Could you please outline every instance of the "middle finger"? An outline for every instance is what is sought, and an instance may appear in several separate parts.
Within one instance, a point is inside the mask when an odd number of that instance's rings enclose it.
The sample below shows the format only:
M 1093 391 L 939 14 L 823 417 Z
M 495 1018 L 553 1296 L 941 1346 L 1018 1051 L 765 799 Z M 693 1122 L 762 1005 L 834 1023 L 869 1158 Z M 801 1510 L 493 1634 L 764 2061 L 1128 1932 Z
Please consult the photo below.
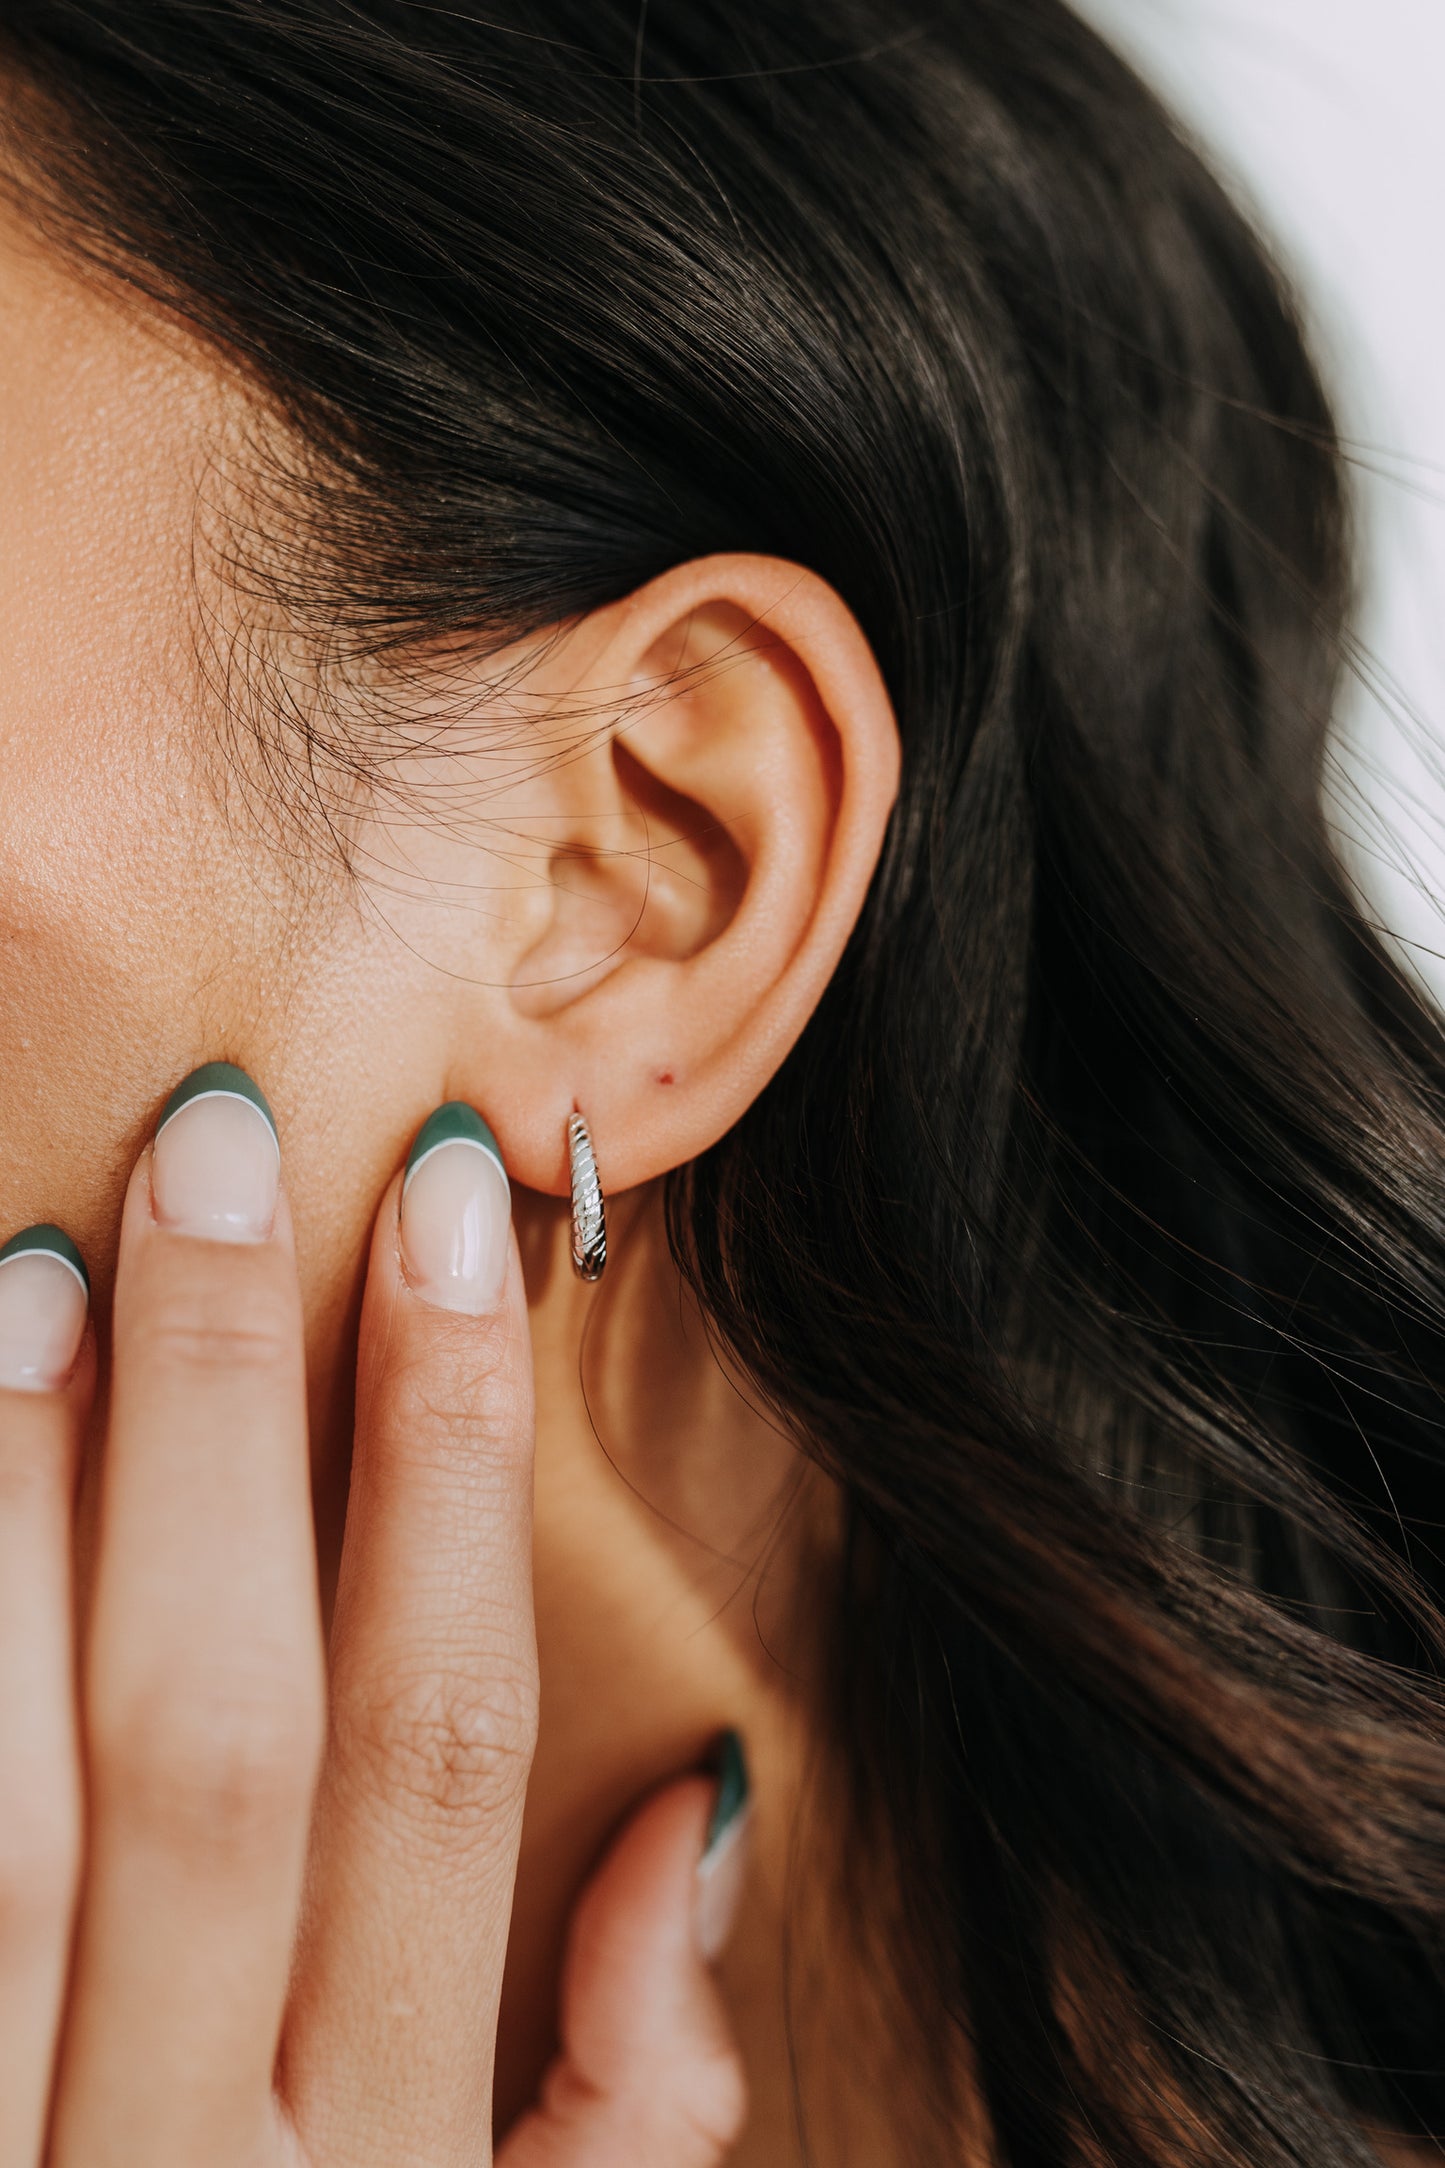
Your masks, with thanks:
M 133 1178 L 125 1209 L 114 1311 L 114 1376 L 84 1696 L 92 1823 L 70 2015 L 63 2045 L 52 2152 L 54 2168 L 99 2168 L 144 2160 L 149 2168 L 224 2168 L 261 2159 L 323 1718 L 324 1678 L 309 1501 L 301 1308 L 274 1127 L 262 1096 L 239 1070 L 211 1064 L 179 1089 Z

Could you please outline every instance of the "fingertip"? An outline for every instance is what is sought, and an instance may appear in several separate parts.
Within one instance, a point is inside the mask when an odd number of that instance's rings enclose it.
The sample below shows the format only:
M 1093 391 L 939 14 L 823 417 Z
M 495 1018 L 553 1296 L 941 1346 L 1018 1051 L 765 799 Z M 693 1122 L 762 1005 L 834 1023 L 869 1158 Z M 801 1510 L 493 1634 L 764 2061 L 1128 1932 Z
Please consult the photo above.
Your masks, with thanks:
M 548 2075 L 540 2104 L 511 2135 L 499 2158 L 509 2168 L 552 2168 L 583 2159 L 599 2168 L 715 2168 L 735 2145 L 747 2117 L 748 2093 L 745 2070 L 715 1981 L 701 1954 L 695 1918 L 697 1874 L 719 1798 L 719 1785 L 704 1775 L 690 1775 L 653 1794 L 628 1821 L 591 1880 L 574 1913 L 563 1980 L 561 2053 Z
M 752 1817 L 751 1780 L 741 1734 L 729 1729 L 720 1743 L 713 1805 L 704 1849 L 695 1872 L 693 1924 L 700 1953 L 706 1963 L 716 1962 L 730 1938 L 746 1880 Z
M 469 1160 L 472 1194 L 463 1204 L 462 1219 L 470 1221 L 452 1242 L 447 1234 L 449 1159 L 460 1148 L 450 1143 L 420 1159 L 416 1150 L 385 1186 L 376 1211 L 368 1253 L 361 1326 L 360 1368 L 366 1390 L 398 1359 L 453 1359 L 474 1367 L 480 1361 L 495 1384 L 504 1376 L 530 1377 L 530 1331 L 526 1291 L 505 1176 L 479 1152 L 459 1151 Z M 480 1276 L 489 1280 L 484 1305 L 477 1301 L 472 1270 L 477 1242 L 485 1235 L 501 1252 L 483 1265 Z M 501 1224 L 491 1231 L 476 1224 L 497 1217 Z M 471 1244 L 473 1257 L 455 1256 Z M 455 1262 L 464 1268 L 454 1275 L 447 1267 Z
M 78 1247 L 62 1229 L 46 1221 L 20 1231 L 0 1248 L 0 1390 L 31 1395 L 63 1394 L 72 1381 L 81 1358 L 89 1324 L 90 1279 Z
M 694 1773 L 667 1785 L 650 1796 L 626 1823 L 584 1891 L 573 1917 L 573 1941 L 579 1959 L 613 1966 L 647 1959 L 660 1949 L 677 1956 L 693 1953 L 693 1910 L 696 1876 L 704 1854 L 717 1789 L 711 1778 Z
M 403 1172 L 399 1218 L 400 1247 L 404 1276 L 413 1293 L 428 1306 L 470 1317 L 488 1317 L 503 1306 L 513 1248 L 510 1187 L 496 1136 L 480 1114 L 466 1102 L 452 1100 L 434 1111 L 417 1134 Z
M 195 1070 L 172 1092 L 157 1122 L 150 1154 L 151 1204 L 157 1224 L 175 1233 L 217 1243 L 249 1244 L 267 1241 L 272 1236 L 281 1184 L 280 1143 L 275 1118 L 260 1087 L 235 1064 L 212 1061 Z
M 131 1168 L 121 1212 L 117 1269 L 152 1238 L 198 1242 L 222 1250 L 295 1250 L 295 1231 L 286 1188 L 284 1160 L 274 1118 L 259 1088 L 242 1072 L 222 1063 L 208 1063 L 174 1090 Z
M 639 2059 L 665 2052 L 674 2057 L 690 2046 L 695 2062 L 733 2054 L 725 2016 L 709 1966 L 727 1931 L 707 1940 L 700 1915 L 701 1870 L 709 1854 L 708 1835 L 718 1800 L 717 1781 L 696 1773 L 669 1784 L 649 1798 L 627 1823 L 584 1891 L 574 1914 L 564 1974 L 563 2028 L 569 2051 L 597 2085 L 616 2090 Z M 738 1828 L 738 1887 L 741 1883 L 746 1831 Z

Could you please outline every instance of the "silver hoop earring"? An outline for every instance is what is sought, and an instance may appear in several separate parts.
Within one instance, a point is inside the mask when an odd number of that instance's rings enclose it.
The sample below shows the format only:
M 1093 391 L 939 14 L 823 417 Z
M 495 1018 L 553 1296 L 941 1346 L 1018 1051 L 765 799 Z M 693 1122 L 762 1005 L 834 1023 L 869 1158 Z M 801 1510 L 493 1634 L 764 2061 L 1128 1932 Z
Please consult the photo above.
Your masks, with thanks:
M 567 1128 L 571 1185 L 572 1259 L 575 1271 L 583 1281 L 594 1282 L 603 1274 L 607 1253 L 604 1202 L 589 1127 L 579 1111 L 569 1117 Z

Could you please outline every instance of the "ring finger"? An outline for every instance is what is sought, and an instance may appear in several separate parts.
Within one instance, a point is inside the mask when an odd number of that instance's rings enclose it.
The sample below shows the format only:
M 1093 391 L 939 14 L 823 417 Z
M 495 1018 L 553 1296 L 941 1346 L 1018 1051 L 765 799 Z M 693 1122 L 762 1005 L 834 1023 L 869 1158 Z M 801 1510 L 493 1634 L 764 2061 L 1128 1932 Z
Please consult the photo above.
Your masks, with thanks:
M 79 1444 L 93 1389 L 94 1345 L 87 1330 L 88 1284 L 78 1251 L 57 1228 L 42 1225 L 13 1238 L 0 1253 L 0 1759 L 6 1775 L 0 1809 L 0 2168 L 30 2168 L 40 2158 L 64 1984 L 80 1848 L 81 1798 L 73 1681 L 71 1518 Z

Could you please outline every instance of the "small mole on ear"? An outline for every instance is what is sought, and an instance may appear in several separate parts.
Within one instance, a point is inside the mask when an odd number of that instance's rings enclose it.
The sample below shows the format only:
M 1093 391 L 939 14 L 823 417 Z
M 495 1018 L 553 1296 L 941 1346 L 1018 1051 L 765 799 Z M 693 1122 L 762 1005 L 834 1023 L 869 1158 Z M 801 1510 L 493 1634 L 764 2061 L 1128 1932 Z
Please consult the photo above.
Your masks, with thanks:
M 674 1078 L 672 1071 L 665 1071 L 658 1074 L 657 1079 L 657 1083 L 662 1086 L 667 1086 L 673 1084 Z

